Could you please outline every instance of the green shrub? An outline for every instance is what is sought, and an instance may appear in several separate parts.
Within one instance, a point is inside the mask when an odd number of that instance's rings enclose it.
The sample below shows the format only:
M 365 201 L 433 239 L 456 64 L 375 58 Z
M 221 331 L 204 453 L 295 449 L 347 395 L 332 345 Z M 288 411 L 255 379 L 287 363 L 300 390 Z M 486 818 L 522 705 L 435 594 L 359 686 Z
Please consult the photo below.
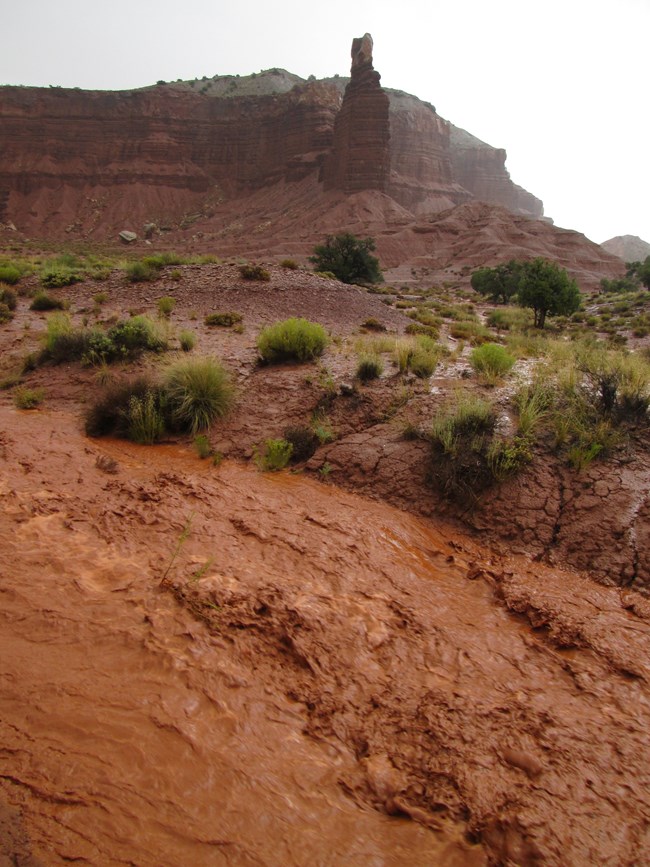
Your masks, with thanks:
M 291 318 L 267 327 L 263 329 L 258 337 L 257 345 L 260 356 L 263 361 L 268 363 L 295 360 L 302 362 L 311 360 L 322 354 L 328 342 L 327 334 L 321 325 L 301 318 Z
M 64 302 L 51 296 L 45 292 L 39 291 L 34 297 L 29 310 L 38 311 L 42 311 L 63 310 L 65 306 Z
M 181 349 L 185 352 L 189 352 L 193 349 L 196 344 L 196 335 L 192 332 L 188 330 L 181 330 L 179 334 L 179 341 Z
M 83 279 L 83 275 L 76 270 L 62 266 L 48 267 L 41 271 L 40 278 L 42 285 L 47 288 L 59 288 L 75 284 Z
M 266 282 L 270 281 L 270 272 L 260 265 L 252 264 L 246 264 L 239 267 L 239 273 L 243 279 L 253 281 L 261 281 Z
M 94 304 L 101 305 L 107 302 L 109 297 L 107 292 L 98 292 L 93 297 Z
M 217 312 L 206 315 L 204 321 L 207 326 L 215 326 L 230 327 L 242 322 L 243 318 L 240 313 L 230 311 L 228 312 Z
M 25 410 L 34 408 L 40 404 L 44 398 L 44 390 L 40 388 L 38 389 L 32 389 L 21 387 L 13 391 L 13 400 L 17 408 Z
M 406 339 L 398 340 L 395 345 L 394 358 L 400 372 L 404 373 L 409 371 L 421 378 L 426 378 L 432 375 L 442 352 L 442 348 L 426 335 L 420 335 L 413 339 Z
M 280 264 L 281 267 L 290 270 L 297 270 L 299 266 L 297 262 L 292 259 L 289 258 L 281 260 Z
M 291 444 L 292 448 L 291 457 L 291 463 L 297 463 L 308 460 L 314 454 L 320 443 L 320 440 L 316 433 L 310 428 L 305 426 L 290 426 L 284 430 L 283 434 L 284 440 Z
M 234 393 L 230 379 L 226 371 L 215 359 L 208 357 L 201 357 L 180 361 L 170 367 L 165 375 L 164 387 L 168 400 L 172 424 L 179 429 L 195 434 L 210 427 L 213 422 L 226 415 L 233 403 Z
M 146 351 L 153 352 L 161 352 L 167 349 L 167 342 L 162 335 L 158 326 L 154 321 L 145 315 L 138 315 L 119 322 L 109 329 L 107 337 L 114 344 L 116 357 L 120 355 L 127 357 L 131 357 Z
M 455 338 L 464 340 L 476 346 L 489 341 L 493 336 L 487 328 L 478 322 L 466 320 L 462 321 L 457 321 L 452 324 L 450 328 L 450 335 Z
M 355 283 L 367 283 L 374 284 L 383 280 L 379 265 L 379 261 L 372 253 L 376 247 L 373 238 L 359 239 L 349 232 L 345 232 L 334 236 L 328 236 L 325 243 L 314 248 L 314 255 L 309 258 L 318 273 L 326 272 L 331 273 L 342 282 L 350 284 Z
M 473 349 L 470 355 L 470 364 L 477 373 L 482 375 L 490 381 L 503 376 L 511 370 L 515 362 L 515 358 L 508 353 L 506 349 L 502 345 L 493 343 L 485 343 L 480 346 Z
M 362 355 L 357 363 L 356 375 L 359 380 L 364 383 L 380 377 L 383 370 L 383 364 L 381 358 L 377 355 Z
M 284 439 L 268 439 L 265 443 L 263 454 L 258 455 L 257 462 L 260 469 L 264 471 L 278 471 L 286 467 L 292 455 L 293 447 L 291 443 Z
M 14 285 L 18 283 L 22 276 L 22 272 L 16 266 L 8 264 L 4 265 L 0 264 L 0 283 L 4 283 L 10 285 Z
M 176 300 L 170 296 L 165 296 L 158 299 L 157 304 L 159 316 L 162 318 L 170 318 L 172 312 L 176 304 Z

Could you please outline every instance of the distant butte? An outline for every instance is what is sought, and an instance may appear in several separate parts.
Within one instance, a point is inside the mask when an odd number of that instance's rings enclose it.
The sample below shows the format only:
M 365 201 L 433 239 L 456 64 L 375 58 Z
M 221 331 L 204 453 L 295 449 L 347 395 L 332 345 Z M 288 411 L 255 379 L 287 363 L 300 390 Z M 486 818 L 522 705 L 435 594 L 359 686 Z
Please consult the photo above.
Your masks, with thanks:
M 506 152 L 486 144 L 440 117 L 432 106 L 406 93 L 384 89 L 373 63 L 371 35 L 353 40 L 351 77 L 306 81 L 277 68 L 248 77 L 220 76 L 205 81 L 179 82 L 120 92 L 14 87 L 0 87 L 0 240 L 8 235 L 56 240 L 71 239 L 114 240 L 122 229 L 134 230 L 142 238 L 143 226 L 154 224 L 152 243 L 231 253 L 306 256 L 325 233 L 346 229 L 374 235 L 385 270 L 408 283 L 451 266 L 489 264 L 514 256 L 548 256 L 568 268 L 588 286 L 620 272 L 622 262 L 578 233 L 554 228 L 543 216 L 543 202 L 513 183 L 505 166 Z

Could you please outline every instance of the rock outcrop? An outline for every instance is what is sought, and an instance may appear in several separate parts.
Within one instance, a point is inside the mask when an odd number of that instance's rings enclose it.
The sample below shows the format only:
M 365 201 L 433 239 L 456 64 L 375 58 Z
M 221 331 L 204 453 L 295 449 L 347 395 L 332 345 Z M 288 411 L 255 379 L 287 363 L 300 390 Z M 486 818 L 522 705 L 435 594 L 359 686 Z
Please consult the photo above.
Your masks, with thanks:
M 362 38 L 354 39 L 352 46 L 351 79 L 346 88 L 342 104 L 335 121 L 332 151 L 324 166 L 323 181 L 325 190 L 337 189 L 349 193 L 372 189 L 384 192 L 386 188 L 390 161 L 389 154 L 389 98 L 380 85 L 380 74 L 374 70 L 372 54 L 373 43 L 370 34 L 365 34 Z

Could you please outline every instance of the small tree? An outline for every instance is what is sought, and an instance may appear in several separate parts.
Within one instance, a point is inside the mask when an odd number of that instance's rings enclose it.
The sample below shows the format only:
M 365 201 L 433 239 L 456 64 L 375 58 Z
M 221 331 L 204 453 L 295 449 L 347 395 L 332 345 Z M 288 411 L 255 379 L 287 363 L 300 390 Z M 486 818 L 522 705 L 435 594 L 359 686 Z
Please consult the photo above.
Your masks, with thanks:
M 643 263 L 639 263 L 636 271 L 636 275 L 645 288 L 650 289 L 650 256 L 648 256 Z
M 346 232 L 333 236 L 328 236 L 325 244 L 314 247 L 314 255 L 308 258 L 313 263 L 316 271 L 331 272 L 343 283 L 378 283 L 382 278 L 379 261 L 371 252 L 375 249 L 375 243 L 372 238 L 360 239 L 350 233 Z
M 474 290 L 487 297 L 495 303 L 506 303 L 517 293 L 522 264 L 514 260 L 510 261 L 492 268 L 481 268 L 472 274 L 471 285 Z
M 555 264 L 540 257 L 530 262 L 522 263 L 517 295 L 519 305 L 534 310 L 534 326 L 543 329 L 547 315 L 569 315 L 579 309 L 581 301 L 580 293 L 576 281 L 569 277 L 566 271 Z

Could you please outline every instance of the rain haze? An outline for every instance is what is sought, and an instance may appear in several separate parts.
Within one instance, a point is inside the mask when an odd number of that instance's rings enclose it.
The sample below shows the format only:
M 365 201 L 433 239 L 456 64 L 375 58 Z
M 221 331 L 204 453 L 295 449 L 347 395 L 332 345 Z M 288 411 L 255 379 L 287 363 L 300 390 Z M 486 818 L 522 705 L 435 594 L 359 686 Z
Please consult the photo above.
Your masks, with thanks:
M 25 0 L 20 4 L 2 3 L 3 50 L 0 56 L 0 84 L 118 90 L 148 86 L 159 80 L 193 79 L 220 74 L 248 74 L 277 66 L 306 78 L 349 74 L 351 38 L 370 31 L 374 40 L 374 63 L 386 87 L 404 90 L 432 103 L 441 115 L 491 145 L 507 149 L 507 165 L 513 180 L 543 200 L 546 214 L 559 226 L 579 230 L 596 242 L 627 233 L 650 240 L 650 181 L 648 172 L 647 35 L 650 31 L 649 0 L 550 0 L 542 2 L 463 0 L 452 3 L 329 0 L 321 5 L 298 2 L 228 2 L 197 0 L 186 5 L 166 0 L 93 4 L 76 0 Z

